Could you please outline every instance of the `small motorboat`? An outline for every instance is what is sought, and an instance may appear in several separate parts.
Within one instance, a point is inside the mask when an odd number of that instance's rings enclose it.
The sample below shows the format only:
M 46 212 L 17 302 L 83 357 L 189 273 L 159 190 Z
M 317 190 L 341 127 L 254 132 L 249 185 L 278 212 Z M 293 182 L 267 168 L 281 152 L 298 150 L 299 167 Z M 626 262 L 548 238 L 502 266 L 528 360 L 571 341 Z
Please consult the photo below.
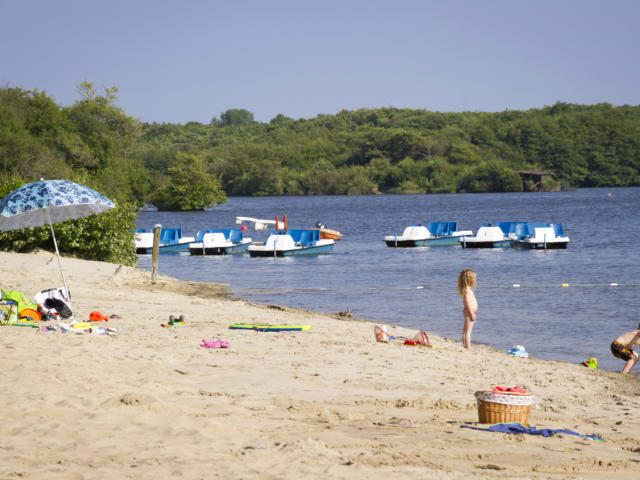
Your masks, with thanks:
M 513 244 L 514 240 L 505 234 L 501 227 L 489 224 L 487 225 L 481 225 L 475 236 L 463 236 L 458 239 L 460 245 L 464 248 L 509 248 Z
M 182 236 L 182 228 L 162 228 L 161 231 L 159 245 L 159 253 L 187 251 L 190 243 L 196 240 L 191 236 Z M 153 229 L 146 230 L 144 229 L 136 229 L 135 234 L 135 248 L 137 254 L 152 254 L 153 246 L 154 233 Z
M 320 239 L 320 229 L 284 229 L 273 231 L 269 236 L 265 242 L 254 242 L 248 247 L 248 251 L 251 257 L 277 257 L 301 255 L 323 254 L 332 253 L 336 241 L 332 239 Z
M 267 229 L 269 225 L 275 225 L 277 229 L 276 221 L 272 220 L 260 219 L 252 217 L 244 217 L 240 216 L 235 218 L 235 223 L 239 225 L 245 222 L 254 223 L 254 230 L 258 231 Z
M 245 227 L 241 228 L 213 229 L 210 230 L 198 231 L 195 238 L 195 242 L 189 244 L 188 248 L 191 255 L 219 255 L 245 253 L 248 247 L 251 243 L 251 238 L 244 237 L 244 231 Z
M 414 224 L 406 227 L 401 235 L 391 235 L 385 236 L 384 241 L 388 247 L 418 247 L 442 245 L 458 245 L 460 237 L 473 235 L 472 230 L 458 230 L 458 222 L 429 222 L 427 226 L 420 224 Z
M 275 220 L 268 220 L 249 217 L 236 217 L 236 224 L 241 224 L 245 222 L 254 223 L 254 230 L 266 230 L 268 227 L 273 225 L 277 231 L 280 227 L 279 218 L 277 215 Z M 324 224 L 317 222 L 315 226 L 320 232 L 320 239 L 330 239 L 337 241 L 341 239 L 343 235 L 338 230 L 327 228 Z M 283 216 L 285 228 L 286 230 L 286 215 Z
M 317 221 L 316 226 L 320 232 L 320 239 L 331 239 L 337 241 L 342 238 L 342 234 L 338 231 L 334 229 L 327 228 L 327 226 Z

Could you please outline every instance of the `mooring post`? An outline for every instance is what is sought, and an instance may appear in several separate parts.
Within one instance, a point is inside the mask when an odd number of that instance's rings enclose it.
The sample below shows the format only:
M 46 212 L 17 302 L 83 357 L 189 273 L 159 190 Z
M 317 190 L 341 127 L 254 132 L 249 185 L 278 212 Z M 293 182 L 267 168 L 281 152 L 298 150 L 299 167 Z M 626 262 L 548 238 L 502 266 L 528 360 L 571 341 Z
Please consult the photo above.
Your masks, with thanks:
M 154 284 L 156 283 L 156 279 L 158 268 L 159 251 L 159 247 L 162 225 L 157 223 L 154 227 L 154 233 L 152 253 L 152 270 L 151 283 Z

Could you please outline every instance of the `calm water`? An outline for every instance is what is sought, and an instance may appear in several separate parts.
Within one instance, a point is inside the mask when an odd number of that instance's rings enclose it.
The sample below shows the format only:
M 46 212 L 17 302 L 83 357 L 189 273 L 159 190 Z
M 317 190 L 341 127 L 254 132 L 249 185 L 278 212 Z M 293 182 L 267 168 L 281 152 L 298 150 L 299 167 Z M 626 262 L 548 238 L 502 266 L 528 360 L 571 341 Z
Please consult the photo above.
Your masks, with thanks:
M 345 234 L 331 255 L 290 258 L 251 258 L 247 255 L 221 256 L 160 255 L 159 272 L 185 280 L 230 283 L 234 296 L 265 304 L 278 304 L 331 313 L 350 310 L 354 316 L 380 322 L 389 322 L 457 339 L 462 337 L 461 299 L 456 292 L 457 275 L 462 268 L 473 268 L 477 273 L 478 321 L 473 332 L 473 340 L 506 350 L 516 344 L 524 345 L 532 357 L 579 362 L 595 355 L 603 369 L 620 370 L 624 364 L 610 355 L 609 344 L 620 333 L 636 328 L 640 319 L 640 279 L 636 239 L 640 238 L 640 188 L 584 189 L 570 192 L 495 194 L 293 197 L 236 197 L 211 212 L 141 212 L 138 218 L 138 227 L 151 229 L 157 222 L 167 227 L 182 227 L 184 235 L 194 235 L 200 229 L 233 227 L 236 215 L 270 219 L 287 213 L 290 228 L 313 227 L 318 220 Z M 503 249 L 463 249 L 459 246 L 398 249 L 385 247 L 383 236 L 401 232 L 406 225 L 431 221 L 458 221 L 460 228 L 476 231 L 480 223 L 502 221 L 560 222 L 571 239 L 568 250 L 534 251 Z M 151 269 L 151 255 L 139 256 L 138 267 Z M 264 240 L 269 232 L 247 231 L 254 240 Z

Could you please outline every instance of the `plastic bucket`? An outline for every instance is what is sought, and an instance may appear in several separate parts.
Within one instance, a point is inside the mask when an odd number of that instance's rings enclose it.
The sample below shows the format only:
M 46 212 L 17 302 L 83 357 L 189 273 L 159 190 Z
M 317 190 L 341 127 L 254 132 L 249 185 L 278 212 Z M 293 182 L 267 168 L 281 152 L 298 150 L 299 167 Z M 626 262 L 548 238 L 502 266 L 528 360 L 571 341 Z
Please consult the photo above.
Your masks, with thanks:
M 31 320 L 29 321 L 40 321 L 41 319 L 41 314 L 36 310 L 28 308 L 24 308 L 26 309 L 21 310 L 19 314 L 19 318 L 26 318 Z
M 389 342 L 390 337 L 386 325 L 375 325 L 374 330 L 375 336 L 377 341 L 380 342 Z

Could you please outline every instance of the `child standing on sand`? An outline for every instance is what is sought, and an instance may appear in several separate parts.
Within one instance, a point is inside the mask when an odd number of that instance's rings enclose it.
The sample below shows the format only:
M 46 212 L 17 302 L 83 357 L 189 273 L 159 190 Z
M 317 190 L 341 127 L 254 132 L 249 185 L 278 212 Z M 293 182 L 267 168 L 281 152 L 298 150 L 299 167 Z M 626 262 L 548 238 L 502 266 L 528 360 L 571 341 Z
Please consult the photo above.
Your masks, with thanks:
M 640 329 L 634 330 L 622 334 L 618 337 L 612 343 L 610 348 L 612 353 L 615 357 L 626 361 L 627 362 L 623 368 L 622 373 L 628 373 L 636 363 L 639 357 L 637 352 L 633 352 L 633 348 L 640 345 Z
M 463 342 L 464 348 L 469 349 L 471 345 L 471 334 L 473 326 L 476 320 L 476 316 L 478 305 L 473 289 L 476 287 L 476 272 L 471 269 L 464 269 L 459 273 L 457 291 L 462 296 L 463 308 L 463 317 L 464 321 L 463 332 Z

